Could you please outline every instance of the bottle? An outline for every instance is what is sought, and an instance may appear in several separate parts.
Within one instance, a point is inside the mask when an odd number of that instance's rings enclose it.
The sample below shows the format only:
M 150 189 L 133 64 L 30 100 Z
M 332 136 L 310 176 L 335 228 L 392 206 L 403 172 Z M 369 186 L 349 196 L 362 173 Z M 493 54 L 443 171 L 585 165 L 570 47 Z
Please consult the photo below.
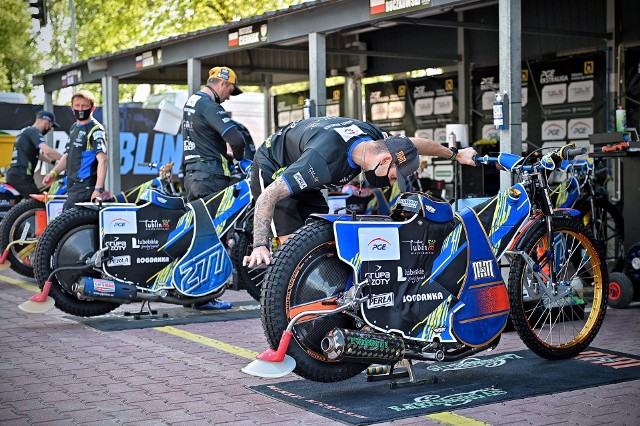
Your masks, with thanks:
M 616 111 L 616 131 L 619 132 L 625 132 L 626 130 L 626 120 L 627 122 L 626 114 L 626 110 L 620 105 L 619 105 L 617 110 Z
M 457 146 L 456 136 L 454 132 L 450 132 L 447 138 L 449 148 L 456 148 Z

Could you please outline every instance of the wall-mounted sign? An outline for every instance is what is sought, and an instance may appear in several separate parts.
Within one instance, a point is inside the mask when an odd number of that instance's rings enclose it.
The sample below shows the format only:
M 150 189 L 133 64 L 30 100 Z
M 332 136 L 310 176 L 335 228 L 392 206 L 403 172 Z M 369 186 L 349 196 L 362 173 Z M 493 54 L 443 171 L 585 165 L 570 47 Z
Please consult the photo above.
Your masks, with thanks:
M 65 87 L 80 83 L 82 79 L 82 77 L 81 70 L 70 70 L 61 77 L 61 83 L 62 87 Z
M 431 0 L 370 0 L 370 18 L 379 18 L 399 13 L 403 13 L 412 10 L 416 10 L 432 6 L 431 5 Z
M 228 48 L 236 48 L 259 44 L 268 42 L 268 26 L 267 22 L 262 22 L 260 23 L 256 23 L 232 30 L 228 31 Z
M 148 51 L 136 56 L 135 61 L 135 68 L 145 68 L 162 64 L 162 49 L 158 49 L 155 51 Z

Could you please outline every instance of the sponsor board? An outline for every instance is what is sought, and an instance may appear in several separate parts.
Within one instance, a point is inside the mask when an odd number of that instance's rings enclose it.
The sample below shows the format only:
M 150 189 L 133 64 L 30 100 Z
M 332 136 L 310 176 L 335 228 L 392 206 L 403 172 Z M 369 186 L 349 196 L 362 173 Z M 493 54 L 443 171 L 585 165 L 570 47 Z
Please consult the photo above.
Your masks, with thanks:
M 105 209 L 100 212 L 101 216 L 101 222 L 104 234 L 137 234 L 137 226 L 136 211 L 132 210 L 119 210 Z
M 360 256 L 362 261 L 396 260 L 400 259 L 399 235 L 398 228 L 384 227 L 377 227 L 367 228 L 363 227 L 358 229 L 358 235 Z

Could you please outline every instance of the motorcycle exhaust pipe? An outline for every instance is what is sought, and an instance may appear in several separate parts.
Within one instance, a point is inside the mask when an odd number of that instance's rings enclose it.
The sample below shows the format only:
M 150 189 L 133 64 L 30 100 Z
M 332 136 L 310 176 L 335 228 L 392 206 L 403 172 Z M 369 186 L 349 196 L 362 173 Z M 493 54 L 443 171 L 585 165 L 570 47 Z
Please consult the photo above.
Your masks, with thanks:
M 77 282 L 73 284 L 72 289 L 80 300 L 91 299 L 107 300 L 117 303 L 130 303 L 136 300 L 137 290 L 135 286 L 122 282 L 83 276 Z
M 404 358 L 405 351 L 405 347 L 403 339 L 397 336 L 380 333 L 373 333 L 347 329 L 335 328 L 326 335 L 321 342 L 321 348 L 326 356 L 330 359 L 340 361 L 350 361 L 366 363 L 379 363 L 390 364 L 398 362 Z

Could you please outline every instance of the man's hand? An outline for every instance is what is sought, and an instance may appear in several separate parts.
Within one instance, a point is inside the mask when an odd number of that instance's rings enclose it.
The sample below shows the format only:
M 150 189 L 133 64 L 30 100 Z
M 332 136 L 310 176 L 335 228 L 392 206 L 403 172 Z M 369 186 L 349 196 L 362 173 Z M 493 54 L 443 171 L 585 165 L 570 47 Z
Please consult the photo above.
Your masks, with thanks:
M 458 151 L 456 159 L 460 164 L 472 166 L 476 167 L 476 161 L 475 163 L 474 158 L 477 154 L 476 150 L 472 146 L 467 148 L 461 149 Z
M 50 173 L 49 173 L 45 175 L 42 181 L 43 186 L 47 186 L 51 184 L 55 179 L 55 178 L 54 174 Z
M 270 250 L 264 246 L 260 246 L 253 249 L 251 255 L 243 257 L 243 265 L 250 269 L 260 265 L 263 263 L 266 265 L 270 265 L 272 261 Z

